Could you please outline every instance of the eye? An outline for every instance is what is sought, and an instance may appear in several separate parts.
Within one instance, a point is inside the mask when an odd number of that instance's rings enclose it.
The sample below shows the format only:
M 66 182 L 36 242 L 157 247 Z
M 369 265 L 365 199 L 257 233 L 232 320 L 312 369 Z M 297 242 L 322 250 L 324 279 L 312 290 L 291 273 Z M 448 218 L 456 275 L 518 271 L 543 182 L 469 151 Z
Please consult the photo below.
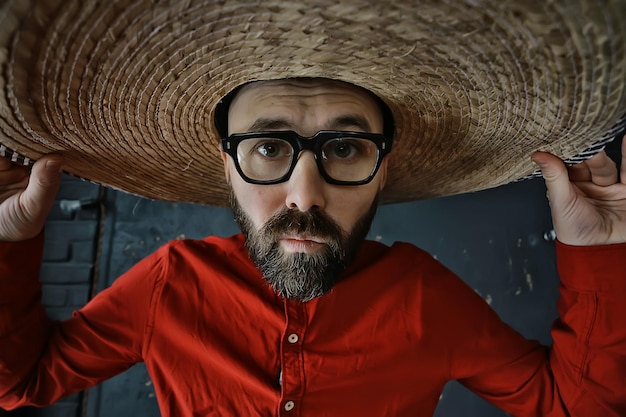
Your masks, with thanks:
M 357 152 L 357 148 L 351 143 L 343 141 L 338 141 L 333 145 L 332 150 L 333 155 L 339 158 L 348 158 L 353 157 L 356 152 Z
M 291 149 L 288 143 L 281 141 L 272 141 L 268 140 L 268 141 L 257 142 L 254 150 L 266 158 L 270 159 L 283 157 L 291 155 Z
M 351 162 L 363 158 L 366 153 L 367 155 L 367 148 L 364 148 L 364 139 L 333 139 L 325 143 L 323 150 L 324 159 L 347 162 Z

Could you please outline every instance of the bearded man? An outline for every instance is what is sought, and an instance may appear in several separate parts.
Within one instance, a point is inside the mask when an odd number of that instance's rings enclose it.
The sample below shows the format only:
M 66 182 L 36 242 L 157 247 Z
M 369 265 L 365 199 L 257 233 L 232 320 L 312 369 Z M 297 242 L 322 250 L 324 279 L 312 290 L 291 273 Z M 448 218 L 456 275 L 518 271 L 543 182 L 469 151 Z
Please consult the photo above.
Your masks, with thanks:
M 455 380 L 515 417 L 626 416 L 626 275 L 622 266 L 626 251 L 626 144 L 620 170 L 603 151 L 569 168 L 554 152 L 588 147 L 583 112 L 602 102 L 593 120 L 602 129 L 623 125 L 626 29 L 610 22 L 611 13 L 598 13 L 596 2 L 535 2 L 525 7 L 493 0 L 488 6 L 471 2 L 392 3 L 334 4 L 332 13 L 316 1 L 255 3 L 256 15 L 226 2 L 128 2 L 121 19 L 122 5 L 36 2 L 35 18 L 13 3 L 0 27 L 15 28 L 14 36 L 0 36 L 9 51 L 2 108 L 0 149 L 14 159 L 0 158 L 0 407 L 43 406 L 114 376 L 140 361 L 147 364 L 162 416 L 431 416 L 447 381 Z M 379 203 L 475 190 L 532 174 L 534 162 L 545 178 L 557 240 L 561 298 L 551 347 L 530 341 L 505 324 L 470 287 L 423 250 L 401 241 L 389 246 L 364 240 Z M 51 322 L 43 310 L 38 279 L 45 219 L 54 202 L 61 169 L 134 192 L 179 201 L 229 202 L 243 234 L 170 242 L 134 266 L 65 322 Z M 512 68 L 500 66 L 512 47 L 528 60 Z M 500 82 L 505 75 L 531 68 L 519 83 Z M 54 66 L 48 42 L 66 42 Z M 587 99 L 583 107 L 567 101 L 570 90 Z M 626 18 L 626 11 L 618 0 L 605 6 Z M 583 64 L 590 57 L 602 61 L 588 75 Z M 95 26 L 99 36 L 69 36 Z M 501 30 L 517 27 L 524 24 L 503 43 Z M 579 25 L 583 9 L 592 22 Z M 28 162 L 36 156 L 32 170 L 14 161 Z M 532 51 L 519 40 L 528 33 Z M 541 53 L 553 60 L 543 69 Z M 166 53 L 173 44 L 185 53 Z M 122 42 L 106 50 L 108 42 Z

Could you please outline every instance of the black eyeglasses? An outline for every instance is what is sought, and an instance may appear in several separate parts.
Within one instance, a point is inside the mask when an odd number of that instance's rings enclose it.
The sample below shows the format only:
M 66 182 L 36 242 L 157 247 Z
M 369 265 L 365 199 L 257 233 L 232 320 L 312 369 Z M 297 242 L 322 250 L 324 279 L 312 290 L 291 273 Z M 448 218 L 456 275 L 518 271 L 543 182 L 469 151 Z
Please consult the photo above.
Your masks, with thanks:
M 271 131 L 233 134 L 221 140 L 223 150 L 232 157 L 238 172 L 246 182 L 257 184 L 274 184 L 287 181 L 295 168 L 301 150 L 313 151 L 319 171 L 327 183 L 340 185 L 362 185 L 370 182 L 376 174 L 381 164 L 383 157 L 391 151 L 392 142 L 383 135 L 348 131 L 321 131 L 310 137 L 303 137 L 292 131 Z

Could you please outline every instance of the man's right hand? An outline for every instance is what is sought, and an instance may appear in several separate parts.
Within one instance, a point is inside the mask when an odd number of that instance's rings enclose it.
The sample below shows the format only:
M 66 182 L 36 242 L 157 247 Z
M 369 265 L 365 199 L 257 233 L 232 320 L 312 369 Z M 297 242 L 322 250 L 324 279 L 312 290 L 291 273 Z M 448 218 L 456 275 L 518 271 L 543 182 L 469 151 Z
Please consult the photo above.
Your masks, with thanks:
M 48 155 L 39 159 L 31 169 L 11 162 L 8 158 L 0 157 L 0 241 L 19 241 L 29 239 L 39 234 L 42 230 L 48 214 L 52 207 L 61 181 L 61 167 L 63 161 L 61 155 Z

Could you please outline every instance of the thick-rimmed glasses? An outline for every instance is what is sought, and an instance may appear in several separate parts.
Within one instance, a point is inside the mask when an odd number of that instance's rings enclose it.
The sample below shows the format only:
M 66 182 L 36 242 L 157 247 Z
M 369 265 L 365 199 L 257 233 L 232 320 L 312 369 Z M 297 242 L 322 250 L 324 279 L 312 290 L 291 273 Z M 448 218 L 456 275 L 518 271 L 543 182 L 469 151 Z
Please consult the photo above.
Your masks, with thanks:
M 274 184 L 287 181 L 295 168 L 301 151 L 308 150 L 313 152 L 319 171 L 327 183 L 341 185 L 362 185 L 371 181 L 380 167 L 383 157 L 390 152 L 392 142 L 381 134 L 346 131 L 321 131 L 310 137 L 303 137 L 292 131 L 269 131 L 232 134 L 226 138 L 222 138 L 222 149 L 233 158 L 237 170 L 245 181 L 254 184 Z

